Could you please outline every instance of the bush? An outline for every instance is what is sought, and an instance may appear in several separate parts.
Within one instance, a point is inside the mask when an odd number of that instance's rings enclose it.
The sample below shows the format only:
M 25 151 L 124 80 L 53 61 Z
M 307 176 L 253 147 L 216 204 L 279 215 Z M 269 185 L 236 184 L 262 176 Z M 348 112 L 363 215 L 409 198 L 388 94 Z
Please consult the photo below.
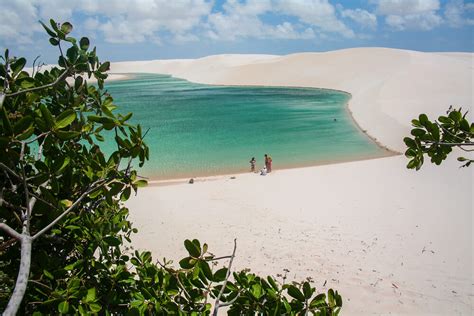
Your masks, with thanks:
M 0 65 L 0 214 L 0 279 L 0 310 L 4 309 L 4 315 L 23 314 L 94 314 L 111 315 L 178 314 L 209 315 L 214 301 L 214 314 L 221 306 L 228 306 L 230 315 L 263 313 L 296 315 L 309 312 L 319 315 L 337 315 L 342 305 L 341 295 L 330 289 L 327 294 L 317 294 L 309 282 L 281 284 L 271 277 L 262 278 L 245 270 L 231 275 L 230 271 L 236 248 L 231 256 L 216 258 L 208 252 L 208 246 L 196 240 L 186 240 L 184 244 L 190 255 L 179 262 L 180 268 L 173 268 L 170 262 L 153 262 L 150 252 L 132 252 L 124 246 L 124 241 L 131 243 L 131 235 L 136 232 L 128 219 L 129 210 L 123 204 L 138 188 L 146 185 L 146 181 L 138 176 L 133 164 L 144 165 L 150 152 L 144 141 L 145 133 L 141 127 L 129 123 L 132 114 L 116 114 L 114 100 L 103 87 L 111 63 L 99 61 L 94 47 L 91 51 L 89 39 L 84 37 L 78 41 L 69 35 L 73 27 L 67 22 L 60 25 L 51 19 L 50 26 L 42 24 L 49 36 L 50 43 L 59 48 L 58 66 L 44 71 L 34 64 L 32 74 L 23 70 L 27 60 L 10 56 L 7 49 Z M 101 144 L 107 136 L 117 149 L 108 155 L 101 150 Z M 218 266 L 221 259 L 229 259 L 229 267 Z M 90 78 L 97 79 L 97 86 L 88 84 Z

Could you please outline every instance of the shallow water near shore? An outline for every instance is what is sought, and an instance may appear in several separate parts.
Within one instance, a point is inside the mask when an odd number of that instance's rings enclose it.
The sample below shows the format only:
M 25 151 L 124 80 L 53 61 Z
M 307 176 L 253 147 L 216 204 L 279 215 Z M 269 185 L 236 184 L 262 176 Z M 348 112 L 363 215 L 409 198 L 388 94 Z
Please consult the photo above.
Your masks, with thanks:
M 263 167 L 263 155 L 267 153 L 272 156 L 274 169 L 296 167 L 382 156 L 388 154 L 357 128 L 346 108 L 351 95 L 338 91 L 309 88 L 263 87 L 237 87 L 197 84 L 165 75 L 145 74 L 135 74 L 131 79 L 108 82 L 106 88 L 113 97 L 121 113 L 133 112 L 132 122 L 141 124 L 144 130 L 150 129 L 145 139 L 150 148 L 150 159 L 142 169 L 142 174 L 156 180 L 235 173 L 249 171 L 249 160 L 254 156 L 257 161 L 257 168 Z M 111 145 L 106 143 L 104 150 L 112 149 Z

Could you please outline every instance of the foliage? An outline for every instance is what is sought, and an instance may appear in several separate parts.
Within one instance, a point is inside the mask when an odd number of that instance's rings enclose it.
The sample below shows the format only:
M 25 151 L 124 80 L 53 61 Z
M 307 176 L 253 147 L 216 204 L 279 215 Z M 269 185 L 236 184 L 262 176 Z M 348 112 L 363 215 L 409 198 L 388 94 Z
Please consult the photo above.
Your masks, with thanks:
M 469 124 L 468 120 L 466 119 L 467 111 L 463 114 L 461 108 L 457 110 L 451 106 L 447 112 L 447 116 L 440 116 L 434 122 L 430 121 L 426 114 L 420 114 L 418 119 L 412 120 L 413 128 L 411 132 L 413 138 L 405 137 L 404 141 L 408 148 L 405 154 L 410 160 L 406 168 L 419 170 L 424 162 L 424 155 L 426 154 L 431 158 L 431 162 L 440 165 L 447 157 L 454 147 L 468 152 L 473 150 L 465 148 L 474 145 L 474 123 Z M 458 161 L 463 162 L 462 167 L 468 167 L 474 160 L 463 157 L 458 157 Z
M 67 22 L 60 25 L 51 19 L 50 26 L 42 24 L 49 36 L 50 43 L 59 48 L 58 66 L 44 71 L 34 67 L 31 74 L 23 70 L 27 61 L 23 58 L 10 57 L 7 49 L 0 65 L 0 230 L 0 310 L 4 310 L 21 286 L 22 269 L 26 269 L 26 293 L 20 293 L 20 314 L 85 314 L 117 315 L 173 314 L 210 315 L 212 306 L 210 300 L 215 300 L 215 306 L 228 306 L 230 315 L 265 313 L 293 315 L 305 313 L 320 315 L 338 315 L 343 302 L 337 291 L 329 290 L 327 294 L 317 294 L 308 282 L 281 285 L 272 277 L 262 278 L 245 270 L 234 274 L 231 281 L 230 267 L 236 251 L 230 256 L 218 258 L 208 252 L 208 246 L 196 240 L 185 240 L 184 245 L 190 255 L 179 262 L 180 269 L 173 268 L 171 261 L 153 262 L 150 252 L 131 251 L 124 243 L 131 243 L 131 235 L 136 231 L 128 219 L 128 209 L 123 205 L 133 192 L 146 183 L 132 166 L 136 160 L 141 167 L 148 158 L 149 150 L 143 140 L 145 134 L 140 127 L 129 123 L 132 114 L 117 114 L 113 99 L 103 87 L 111 63 L 98 61 L 95 47 L 90 51 L 90 40 L 84 37 L 78 41 L 69 35 L 73 26 Z M 100 149 L 105 138 L 116 145 L 116 149 L 108 155 Z M 228 267 L 218 266 L 217 261 L 230 258 Z M 86 83 L 89 78 L 97 78 L 97 86 Z M 64 56 L 63 45 L 68 45 Z

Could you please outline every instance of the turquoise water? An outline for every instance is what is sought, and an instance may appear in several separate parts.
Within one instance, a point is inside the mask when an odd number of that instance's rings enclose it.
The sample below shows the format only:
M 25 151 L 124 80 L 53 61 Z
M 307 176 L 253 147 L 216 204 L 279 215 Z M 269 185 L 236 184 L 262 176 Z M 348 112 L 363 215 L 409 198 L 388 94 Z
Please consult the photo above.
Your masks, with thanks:
M 150 148 L 150 160 L 140 173 L 156 179 L 163 179 L 244 172 L 249 170 L 249 160 L 256 156 L 258 169 L 263 166 L 263 156 L 266 152 L 273 157 L 273 169 L 312 165 L 332 161 L 342 161 L 378 155 L 383 155 L 384 151 L 377 146 L 355 126 L 345 107 L 351 95 L 337 91 L 307 88 L 261 87 L 234 87 L 197 84 L 163 75 L 138 74 L 129 80 L 109 82 L 106 87 L 123 113 L 134 112 L 131 122 L 143 124 L 144 130 L 150 128 L 146 141 Z

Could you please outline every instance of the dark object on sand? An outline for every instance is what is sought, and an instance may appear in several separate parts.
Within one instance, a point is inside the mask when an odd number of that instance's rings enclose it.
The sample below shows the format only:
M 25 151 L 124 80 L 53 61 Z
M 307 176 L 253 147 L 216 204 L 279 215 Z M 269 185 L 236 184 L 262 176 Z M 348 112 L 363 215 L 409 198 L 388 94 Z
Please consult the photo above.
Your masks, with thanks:
M 188 183 L 191 184 L 195 183 L 194 182 L 194 180 L 195 179 L 191 178 Z

